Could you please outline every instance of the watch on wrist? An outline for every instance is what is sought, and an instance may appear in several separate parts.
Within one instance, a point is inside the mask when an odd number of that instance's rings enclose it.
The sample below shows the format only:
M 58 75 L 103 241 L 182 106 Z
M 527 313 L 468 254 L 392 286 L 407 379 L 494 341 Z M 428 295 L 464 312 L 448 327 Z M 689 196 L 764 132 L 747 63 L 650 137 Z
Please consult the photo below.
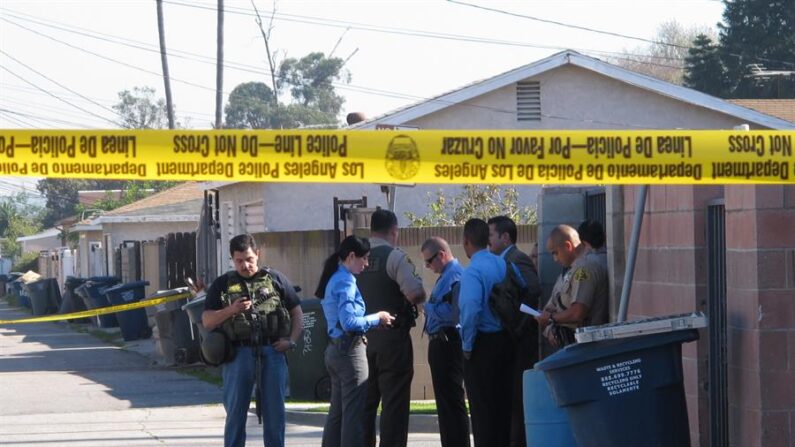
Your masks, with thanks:
M 296 348 L 297 344 L 291 339 L 289 339 L 289 348 L 290 350 L 294 350 Z

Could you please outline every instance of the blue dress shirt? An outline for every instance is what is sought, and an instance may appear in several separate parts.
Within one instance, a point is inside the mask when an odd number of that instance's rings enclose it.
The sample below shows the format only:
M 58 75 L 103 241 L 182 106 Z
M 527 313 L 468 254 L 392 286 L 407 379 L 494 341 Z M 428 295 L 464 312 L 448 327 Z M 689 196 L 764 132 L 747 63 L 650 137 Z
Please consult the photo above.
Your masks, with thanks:
M 506 263 L 502 258 L 491 253 L 485 248 L 473 254 L 469 267 L 465 270 L 461 280 L 459 298 L 462 344 L 463 351 L 471 352 L 478 332 L 493 333 L 503 330 L 499 321 L 492 312 L 488 302 L 490 293 L 494 285 L 503 280 L 506 273 Z
M 340 265 L 327 284 L 322 305 L 328 326 L 327 332 L 330 337 L 335 339 L 340 337 L 346 332 L 353 332 L 362 333 L 378 325 L 380 321 L 377 314 L 365 315 L 365 303 L 357 286 L 355 277 L 348 269 Z
M 458 303 L 458 296 L 453 296 L 453 302 L 446 302 L 442 300 L 451 290 L 453 285 L 460 280 L 464 270 L 459 263 L 457 259 L 453 259 L 446 264 L 433 289 L 428 301 L 424 306 L 425 314 L 426 318 L 425 323 L 425 332 L 429 334 L 434 334 L 444 328 L 457 326 L 459 316 Z

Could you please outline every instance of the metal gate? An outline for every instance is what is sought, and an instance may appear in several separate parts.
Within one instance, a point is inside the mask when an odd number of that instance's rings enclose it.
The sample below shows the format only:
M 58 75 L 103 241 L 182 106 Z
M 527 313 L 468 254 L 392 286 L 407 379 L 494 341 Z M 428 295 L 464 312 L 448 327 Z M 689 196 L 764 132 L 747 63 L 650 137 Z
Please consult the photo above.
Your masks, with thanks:
M 165 254 L 166 258 L 166 275 L 167 281 L 166 288 L 171 289 L 186 286 L 185 277 L 196 278 L 196 232 L 191 233 L 170 233 L 166 238 Z
M 729 445 L 728 436 L 729 431 L 728 422 L 728 362 L 727 351 L 726 268 L 725 219 L 724 203 L 722 199 L 711 202 L 707 208 L 706 230 L 708 265 L 708 289 L 709 345 L 709 396 L 710 418 L 710 444 L 714 447 L 725 447 Z
M 602 228 L 606 229 L 606 197 L 604 188 L 594 188 L 587 190 L 585 199 L 586 205 L 586 219 L 597 221 L 602 225 Z

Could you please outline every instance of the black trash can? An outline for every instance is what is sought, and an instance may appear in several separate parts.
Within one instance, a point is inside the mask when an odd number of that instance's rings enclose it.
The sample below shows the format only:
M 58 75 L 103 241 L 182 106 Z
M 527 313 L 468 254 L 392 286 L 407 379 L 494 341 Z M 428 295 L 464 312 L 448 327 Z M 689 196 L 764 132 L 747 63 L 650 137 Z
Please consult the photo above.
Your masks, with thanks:
M 149 338 L 152 333 L 151 329 L 148 324 L 148 320 L 144 308 L 140 308 L 116 313 L 116 317 L 120 327 L 124 341 L 130 341 Z M 144 298 L 145 286 L 149 285 L 149 281 L 137 281 L 129 283 L 116 285 L 99 291 L 106 295 L 111 305 L 121 305 L 134 303 L 138 302 Z
M 103 276 L 104 277 L 91 277 L 82 285 L 77 287 L 75 291 L 82 299 L 87 309 L 93 309 L 111 306 L 108 298 L 100 291 L 121 282 L 119 278 Z M 91 319 L 98 327 L 107 328 L 118 327 L 119 324 L 115 314 L 107 314 Z
M 194 328 L 188 315 L 182 308 L 188 301 L 188 297 L 185 298 L 146 308 L 149 315 L 154 311 L 154 321 L 156 325 L 158 334 L 156 342 L 157 351 L 163 356 L 166 363 L 170 365 L 188 364 L 198 361 L 200 347 L 198 330 Z M 167 297 L 177 295 L 188 295 L 190 290 L 186 287 L 169 290 L 160 291 L 146 298 L 147 300 Z
M 201 340 L 206 336 L 208 332 L 204 327 L 202 321 L 202 315 L 205 305 L 205 295 L 200 295 L 181 307 L 184 312 L 185 311 L 191 322 L 198 331 L 199 337 L 193 337 Z
M 56 278 L 42 278 L 24 285 L 27 290 L 27 294 L 30 299 L 32 314 L 38 316 L 52 314 L 57 312 L 60 305 L 61 297 Z
M 6 294 L 6 285 L 8 281 L 9 283 L 9 277 L 5 274 L 0 274 L 0 298 L 4 297 Z
M 64 283 L 64 292 L 58 312 L 60 314 L 67 314 L 69 313 L 85 311 L 86 307 L 84 301 L 79 297 L 75 291 L 76 288 L 84 284 L 87 280 L 87 279 L 68 275 Z M 71 320 L 74 322 L 79 323 L 87 323 L 90 321 L 85 318 Z
M 681 359 L 681 344 L 698 339 L 698 332 L 693 329 L 589 343 L 571 345 L 536 364 L 535 368 L 544 371 L 557 405 L 567 411 L 577 444 L 581 447 L 612 446 L 659 446 L 681 447 L 690 445 L 690 438 Z
M 287 353 L 289 368 L 290 390 L 290 397 L 294 399 L 329 401 L 331 392 L 331 382 L 324 361 L 325 351 L 328 344 L 327 326 L 320 299 L 301 299 L 301 306 L 303 313 L 303 333 L 295 349 Z

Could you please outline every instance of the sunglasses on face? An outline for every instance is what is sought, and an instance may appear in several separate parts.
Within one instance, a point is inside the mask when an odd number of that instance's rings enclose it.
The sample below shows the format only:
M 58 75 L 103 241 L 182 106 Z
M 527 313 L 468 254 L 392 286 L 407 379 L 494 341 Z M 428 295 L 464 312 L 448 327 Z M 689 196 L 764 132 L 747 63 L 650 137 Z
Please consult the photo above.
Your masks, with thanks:
M 427 259 L 425 259 L 425 265 L 428 266 L 434 261 L 439 254 L 441 252 L 436 252 L 434 255 Z

